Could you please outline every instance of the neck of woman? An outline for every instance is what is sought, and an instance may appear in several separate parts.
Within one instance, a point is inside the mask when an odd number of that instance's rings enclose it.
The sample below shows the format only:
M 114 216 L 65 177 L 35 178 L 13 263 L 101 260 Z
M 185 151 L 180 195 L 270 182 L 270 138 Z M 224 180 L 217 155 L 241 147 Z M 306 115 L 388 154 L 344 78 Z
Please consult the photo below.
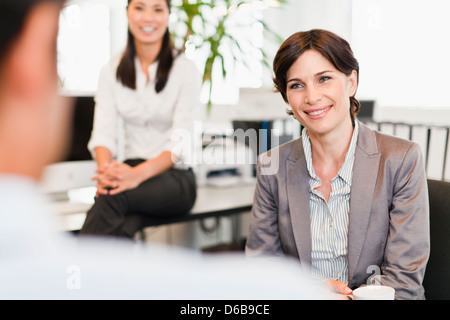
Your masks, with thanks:
M 310 134 L 311 147 L 313 163 L 314 164 L 323 168 L 325 167 L 337 173 L 343 164 L 350 145 L 354 129 L 350 121 L 348 125 L 340 126 L 339 130 L 335 130 L 323 135 Z
M 140 61 L 140 65 L 141 69 L 147 76 L 147 80 L 149 80 L 149 75 L 148 70 L 149 66 L 155 62 L 161 49 L 162 45 L 162 40 L 155 43 L 147 44 L 140 43 L 135 40 L 136 55 Z

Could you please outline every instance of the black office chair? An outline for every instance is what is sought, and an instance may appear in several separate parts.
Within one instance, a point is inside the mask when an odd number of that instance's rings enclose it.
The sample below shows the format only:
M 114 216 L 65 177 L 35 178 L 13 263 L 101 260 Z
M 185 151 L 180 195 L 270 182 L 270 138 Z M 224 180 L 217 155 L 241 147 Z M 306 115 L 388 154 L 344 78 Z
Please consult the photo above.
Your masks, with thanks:
M 426 270 L 423 284 L 425 289 L 425 297 L 429 300 L 450 300 L 450 182 L 432 180 L 428 180 L 430 208 L 430 230 L 431 252 L 429 261 Z

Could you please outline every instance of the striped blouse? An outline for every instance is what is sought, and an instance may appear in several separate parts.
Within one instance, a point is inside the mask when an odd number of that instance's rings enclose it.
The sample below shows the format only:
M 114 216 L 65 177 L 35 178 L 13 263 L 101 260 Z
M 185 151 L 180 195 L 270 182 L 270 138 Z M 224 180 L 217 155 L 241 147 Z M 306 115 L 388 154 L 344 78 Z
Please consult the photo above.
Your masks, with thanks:
M 331 180 L 331 191 L 328 203 L 320 191 L 316 190 L 321 184 L 321 180 L 315 173 L 312 163 L 311 143 L 307 129 L 303 128 L 302 138 L 304 151 L 307 163 L 307 167 L 310 177 L 309 181 L 310 191 L 310 207 L 312 247 L 311 258 L 311 274 L 314 279 L 332 279 L 341 281 L 347 284 L 348 278 L 348 263 L 347 259 L 348 249 L 348 218 L 353 165 L 357 138 L 358 134 L 358 123 L 356 122 L 350 145 L 343 165 L 336 176 Z

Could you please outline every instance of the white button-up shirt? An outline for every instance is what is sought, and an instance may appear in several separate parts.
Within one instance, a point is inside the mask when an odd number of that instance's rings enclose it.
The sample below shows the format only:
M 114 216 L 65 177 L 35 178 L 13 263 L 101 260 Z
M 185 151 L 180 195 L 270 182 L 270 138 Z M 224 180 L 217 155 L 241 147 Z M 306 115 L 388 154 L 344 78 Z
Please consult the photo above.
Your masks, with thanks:
M 181 54 L 175 58 L 168 80 L 164 89 L 158 94 L 155 90 L 155 81 L 158 62 L 153 63 L 149 68 L 149 82 L 140 67 L 139 61 L 136 57 L 136 90 L 124 86 L 117 80 L 116 75 L 117 68 L 120 61 L 120 56 L 113 58 L 101 71 L 98 88 L 95 98 L 96 105 L 92 135 L 87 147 L 95 157 L 94 149 L 100 145 L 110 150 L 115 158 L 119 153 L 119 142 L 121 123 L 123 123 L 124 150 L 123 158 L 128 159 L 151 159 L 166 151 L 172 152 L 179 156 L 174 150 L 181 150 L 176 145 L 179 140 L 174 133 L 182 131 L 192 132 L 194 120 L 199 115 L 200 103 L 201 77 L 194 63 Z
M 311 145 L 308 132 L 306 128 L 303 131 L 302 136 L 303 146 L 307 163 L 307 167 L 310 177 L 309 181 L 310 191 L 310 207 L 312 247 L 311 258 L 311 267 L 312 277 L 318 279 L 332 279 L 341 281 L 347 284 L 348 278 L 348 231 L 350 196 L 354 158 L 358 133 L 358 122 L 355 122 L 355 126 L 351 141 L 344 163 L 336 176 L 331 180 L 331 191 L 329 201 L 327 202 L 321 192 L 316 190 L 322 183 L 320 179 L 315 172 L 312 163 Z

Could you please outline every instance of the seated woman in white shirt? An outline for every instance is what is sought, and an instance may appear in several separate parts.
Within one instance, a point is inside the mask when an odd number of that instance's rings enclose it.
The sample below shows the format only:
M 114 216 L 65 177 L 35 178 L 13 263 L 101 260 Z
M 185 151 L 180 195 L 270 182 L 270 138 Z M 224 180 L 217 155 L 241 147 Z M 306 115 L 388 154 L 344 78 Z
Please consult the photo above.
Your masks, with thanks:
M 94 156 L 98 166 L 97 173 L 97 194 L 95 203 L 88 213 L 80 234 L 112 235 L 130 237 L 142 227 L 142 219 L 146 217 L 161 219 L 186 214 L 195 202 L 196 188 L 194 173 L 183 164 L 183 158 L 174 150 L 180 150 L 174 133 L 182 131 L 192 132 L 194 111 L 199 107 L 199 98 L 201 86 L 201 79 L 195 65 L 172 47 L 168 25 L 170 9 L 170 0 L 129 0 L 127 10 L 129 26 L 127 47 L 122 55 L 114 58 L 103 68 L 100 76 L 98 90 L 95 98 L 96 104 L 93 131 L 88 146 Z M 123 121 L 125 141 L 125 163 L 120 163 L 114 160 L 118 153 L 119 121 Z

